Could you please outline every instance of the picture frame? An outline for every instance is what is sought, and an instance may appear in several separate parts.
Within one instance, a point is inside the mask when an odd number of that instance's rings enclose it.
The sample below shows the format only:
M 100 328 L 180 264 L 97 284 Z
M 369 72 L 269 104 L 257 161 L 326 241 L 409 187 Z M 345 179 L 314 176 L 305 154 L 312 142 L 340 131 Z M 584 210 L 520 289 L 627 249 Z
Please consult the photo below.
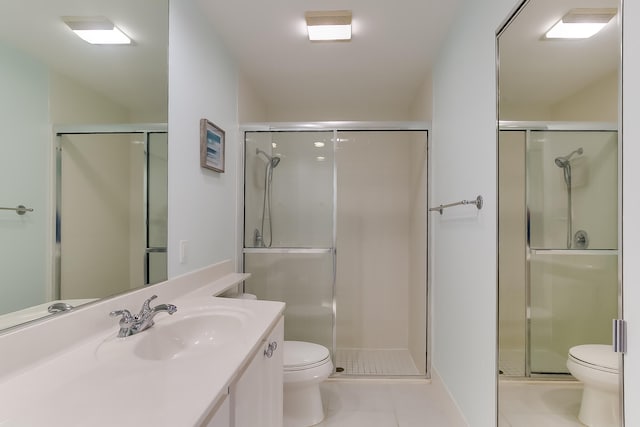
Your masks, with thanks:
M 224 173 L 225 161 L 225 132 L 209 120 L 204 118 L 200 120 L 200 163 L 201 167 L 215 171 L 220 173 Z

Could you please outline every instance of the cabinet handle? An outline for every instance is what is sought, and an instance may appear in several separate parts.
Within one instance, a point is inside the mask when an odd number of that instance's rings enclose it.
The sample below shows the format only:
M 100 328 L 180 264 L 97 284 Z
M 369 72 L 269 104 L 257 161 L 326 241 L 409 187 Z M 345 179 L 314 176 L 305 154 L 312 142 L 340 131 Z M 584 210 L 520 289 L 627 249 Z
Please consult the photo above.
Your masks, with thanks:
M 277 343 L 278 342 L 274 341 L 270 343 L 269 343 L 266 350 L 265 349 L 264 354 L 267 358 L 271 358 L 273 356 L 273 352 L 277 349 Z

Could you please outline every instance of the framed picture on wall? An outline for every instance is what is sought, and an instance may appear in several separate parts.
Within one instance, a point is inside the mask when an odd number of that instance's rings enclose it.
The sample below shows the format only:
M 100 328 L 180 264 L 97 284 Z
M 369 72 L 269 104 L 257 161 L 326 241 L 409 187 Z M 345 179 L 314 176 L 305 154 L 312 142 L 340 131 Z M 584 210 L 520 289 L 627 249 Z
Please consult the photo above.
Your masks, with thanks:
M 204 118 L 200 120 L 200 153 L 201 167 L 222 173 L 224 172 L 225 158 L 225 132 L 214 124 L 208 120 Z

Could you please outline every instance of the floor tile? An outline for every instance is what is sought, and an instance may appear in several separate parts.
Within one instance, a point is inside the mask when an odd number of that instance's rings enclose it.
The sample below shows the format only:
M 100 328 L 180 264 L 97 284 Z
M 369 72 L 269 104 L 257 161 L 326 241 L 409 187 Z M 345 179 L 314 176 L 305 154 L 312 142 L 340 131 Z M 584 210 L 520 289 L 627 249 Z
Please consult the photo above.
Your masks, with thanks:
M 326 418 L 319 426 L 346 427 L 422 427 L 426 426 L 449 427 L 457 427 L 461 425 L 457 422 L 460 418 L 451 399 L 427 380 L 374 380 L 355 379 L 351 380 L 329 380 L 320 385 Z

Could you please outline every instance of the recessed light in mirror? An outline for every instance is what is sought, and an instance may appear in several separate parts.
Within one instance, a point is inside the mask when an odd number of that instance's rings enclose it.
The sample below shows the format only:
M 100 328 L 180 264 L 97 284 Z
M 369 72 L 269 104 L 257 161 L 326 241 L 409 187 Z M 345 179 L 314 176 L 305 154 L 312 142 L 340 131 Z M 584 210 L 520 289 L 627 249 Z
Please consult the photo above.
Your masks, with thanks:
M 319 148 L 321 148 L 325 146 L 325 143 L 324 142 L 316 141 L 318 142 L 314 142 L 314 147 Z
M 277 142 L 276 144 L 275 142 L 271 144 L 272 146 L 272 148 L 277 148 Z
M 544 37 L 546 39 L 584 39 L 589 38 L 596 34 L 605 27 L 608 22 L 616 15 L 618 9 L 573 9 L 568 13 L 547 32 Z
M 317 156 L 316 159 L 318 161 L 325 161 L 325 157 L 323 156 Z

